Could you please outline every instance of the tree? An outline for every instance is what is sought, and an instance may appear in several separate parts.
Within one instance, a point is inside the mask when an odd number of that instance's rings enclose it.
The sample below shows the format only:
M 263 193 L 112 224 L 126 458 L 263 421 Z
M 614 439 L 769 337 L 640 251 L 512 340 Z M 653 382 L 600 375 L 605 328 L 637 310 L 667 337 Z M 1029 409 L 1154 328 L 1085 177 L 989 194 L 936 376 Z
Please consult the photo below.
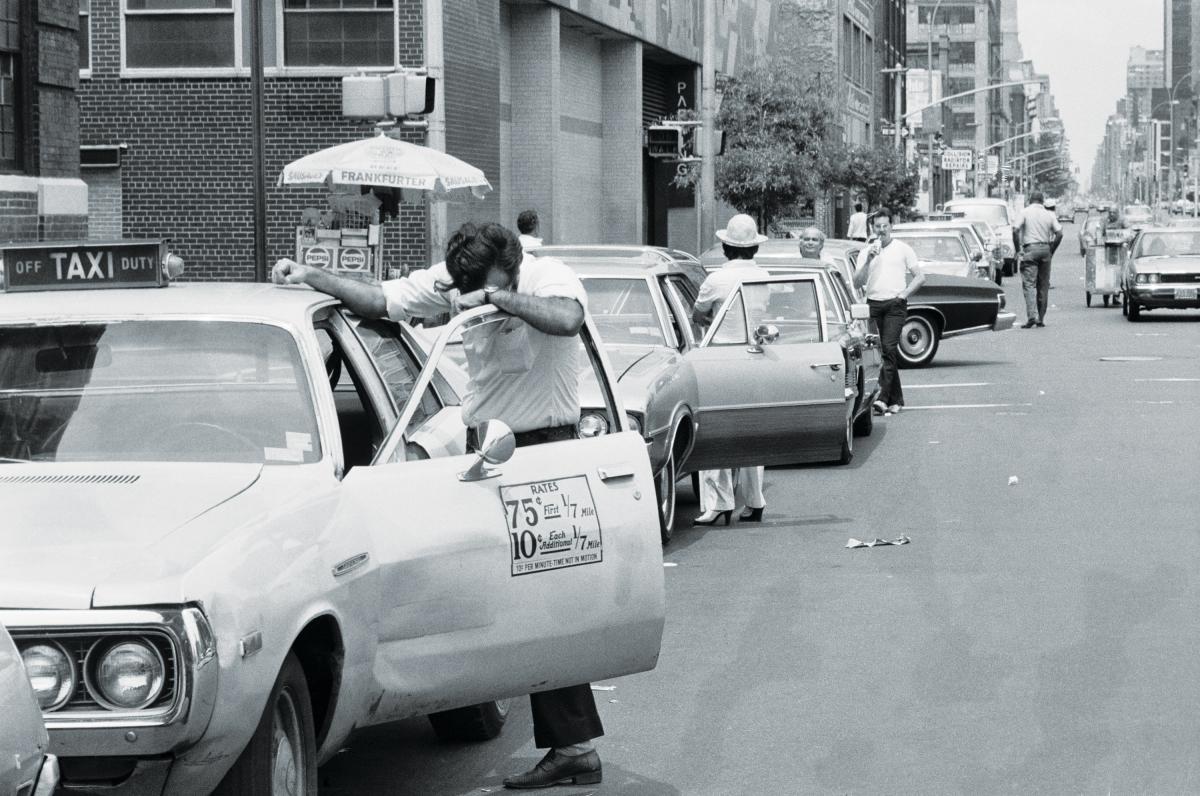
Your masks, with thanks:
M 716 194 L 739 211 L 754 216 L 762 230 L 795 205 L 820 193 L 816 167 L 822 143 L 834 128 L 832 107 L 815 84 L 803 78 L 783 61 L 767 60 L 730 81 L 724 90 L 717 125 L 725 134 L 725 153 L 716 163 Z M 693 168 L 675 181 L 681 185 L 695 185 L 699 169 Z
M 919 185 L 919 174 L 908 166 L 903 157 L 891 147 L 882 146 L 839 145 L 825 148 L 819 161 L 819 176 L 822 187 L 827 190 L 843 189 L 863 197 L 870 207 L 886 206 L 898 213 L 905 213 L 915 204 Z

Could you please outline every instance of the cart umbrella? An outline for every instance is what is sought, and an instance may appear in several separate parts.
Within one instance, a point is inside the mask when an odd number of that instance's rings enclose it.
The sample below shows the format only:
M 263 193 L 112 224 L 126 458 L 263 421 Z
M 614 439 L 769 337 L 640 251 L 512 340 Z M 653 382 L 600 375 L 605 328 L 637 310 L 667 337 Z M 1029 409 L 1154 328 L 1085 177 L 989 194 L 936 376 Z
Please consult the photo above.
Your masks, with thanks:
M 479 198 L 492 188 L 482 171 L 453 156 L 422 146 L 394 139 L 381 134 L 374 137 L 346 143 L 315 152 L 286 165 L 278 180 L 278 185 L 313 184 L 340 185 L 357 185 L 384 188 L 430 191 L 439 196 L 449 196 L 467 190 Z

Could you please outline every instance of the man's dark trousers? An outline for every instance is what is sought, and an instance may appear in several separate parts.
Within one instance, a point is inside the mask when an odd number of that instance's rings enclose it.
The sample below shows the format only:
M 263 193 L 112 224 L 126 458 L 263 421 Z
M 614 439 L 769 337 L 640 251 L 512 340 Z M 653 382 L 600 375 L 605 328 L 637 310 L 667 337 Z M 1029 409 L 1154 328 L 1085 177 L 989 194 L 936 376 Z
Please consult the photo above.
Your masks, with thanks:
M 603 735 L 604 731 L 589 683 L 529 694 L 536 748 L 558 748 L 579 744 Z M 560 426 L 515 433 L 517 448 L 576 438 L 575 426 Z M 469 428 L 467 436 L 468 447 L 473 450 L 477 448 L 477 436 L 474 428 Z
M 1048 307 L 1048 293 L 1050 277 L 1052 253 L 1049 244 L 1034 243 L 1025 245 L 1022 250 L 1020 267 L 1023 289 L 1027 310 L 1027 320 L 1042 323 Z
M 899 351 L 900 336 L 907 313 L 907 300 L 902 298 L 887 300 L 869 300 L 870 315 L 880 337 L 882 353 L 882 364 L 879 379 L 879 400 L 888 406 L 897 405 L 904 406 L 904 399 L 898 371 L 900 358 Z

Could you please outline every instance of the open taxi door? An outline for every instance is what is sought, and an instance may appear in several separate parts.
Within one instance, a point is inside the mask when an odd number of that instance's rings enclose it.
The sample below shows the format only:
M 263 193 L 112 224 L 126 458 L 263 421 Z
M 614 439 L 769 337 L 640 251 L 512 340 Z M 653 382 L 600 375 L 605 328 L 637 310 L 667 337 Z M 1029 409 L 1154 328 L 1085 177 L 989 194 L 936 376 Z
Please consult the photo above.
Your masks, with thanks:
M 830 340 L 825 303 L 826 297 L 813 273 L 748 278 L 722 303 L 700 346 L 685 356 L 695 370 L 700 402 L 696 442 L 687 462 L 690 470 L 821 461 L 836 458 L 849 430 L 848 394 L 845 379 L 846 360 L 841 345 Z
M 489 306 L 462 313 L 441 330 L 397 423 L 369 467 L 354 468 L 343 481 L 346 522 L 358 522 L 371 529 L 373 548 L 370 554 L 379 582 L 378 650 L 372 667 L 382 697 L 372 714 L 380 721 L 433 712 L 652 669 L 658 659 L 665 614 L 662 556 L 653 479 L 643 439 L 628 429 L 611 372 L 589 317 L 580 333 L 580 357 L 591 365 L 604 396 L 610 431 L 599 436 L 515 448 L 509 428 L 492 421 L 478 443 L 484 455 L 439 453 L 411 443 L 426 422 L 420 405 L 452 336 L 467 325 L 514 321 Z

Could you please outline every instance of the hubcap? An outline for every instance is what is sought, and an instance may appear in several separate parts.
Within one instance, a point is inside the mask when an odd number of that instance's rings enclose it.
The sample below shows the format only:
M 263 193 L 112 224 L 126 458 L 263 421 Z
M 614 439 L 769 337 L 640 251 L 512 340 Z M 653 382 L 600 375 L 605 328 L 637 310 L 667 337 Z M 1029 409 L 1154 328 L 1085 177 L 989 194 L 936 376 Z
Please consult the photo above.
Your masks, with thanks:
M 929 347 L 929 333 L 923 323 L 911 321 L 905 324 L 901 337 L 901 346 L 905 354 L 911 358 L 920 358 Z
M 272 775 L 271 790 L 272 796 L 299 796 L 306 792 L 303 741 L 300 735 L 299 719 L 294 700 L 289 690 L 285 689 L 279 696 L 273 712 L 271 761 Z

